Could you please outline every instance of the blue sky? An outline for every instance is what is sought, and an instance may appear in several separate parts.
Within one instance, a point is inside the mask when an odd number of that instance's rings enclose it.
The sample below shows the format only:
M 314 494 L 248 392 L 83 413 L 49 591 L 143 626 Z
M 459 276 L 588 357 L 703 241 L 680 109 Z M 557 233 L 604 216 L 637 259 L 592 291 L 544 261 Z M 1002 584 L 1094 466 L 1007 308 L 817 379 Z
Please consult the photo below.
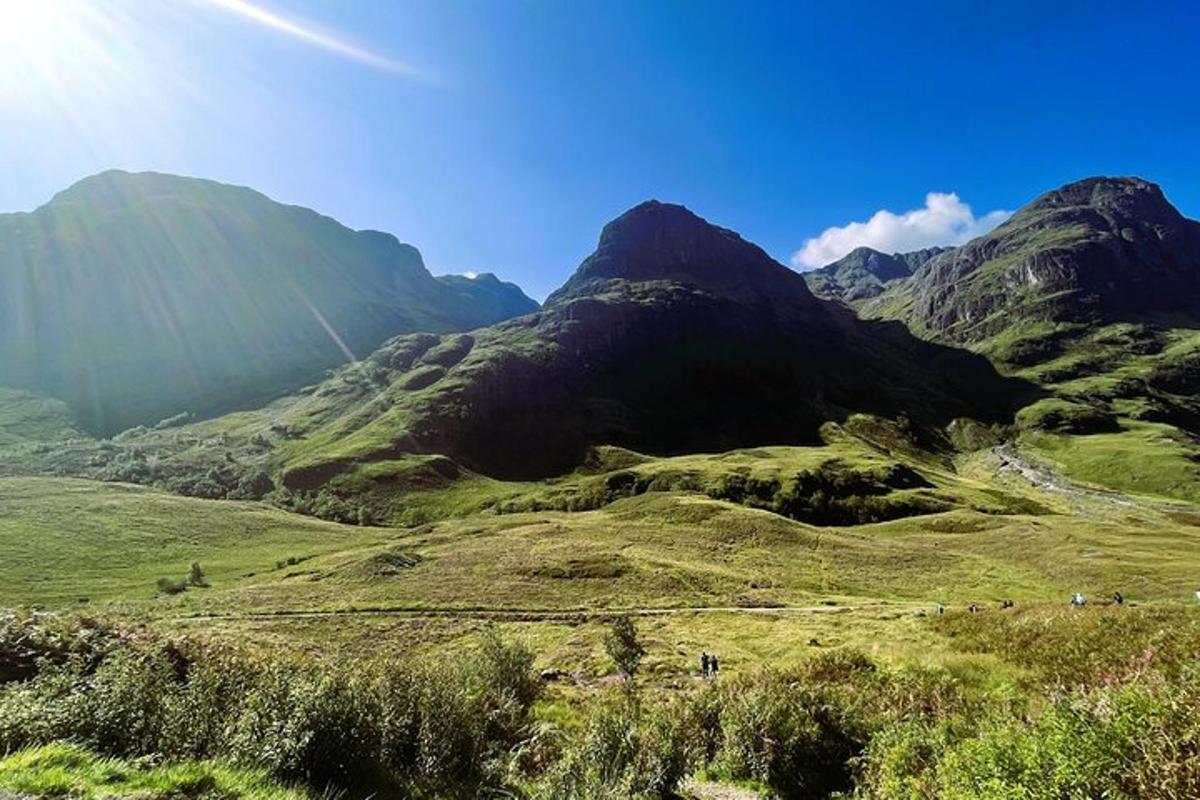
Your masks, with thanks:
M 82 176 L 110 167 L 176 172 L 253 186 L 282 201 L 310 206 L 355 227 L 384 229 L 419 247 L 433 272 L 495 271 L 540 298 L 561 283 L 592 248 L 603 223 L 646 197 L 678 202 L 760 244 L 783 263 L 830 227 L 925 207 L 928 193 L 957 193 L 958 204 L 935 196 L 925 217 L 882 218 L 882 229 L 937 237 L 948 206 L 947 237 L 969 235 L 987 212 L 1015 209 L 1041 191 L 1090 174 L 1136 174 L 1157 181 L 1185 214 L 1200 217 L 1200 12 L 1194 4 L 1078 2 L 810 3 L 555 1 L 245 0 L 0 0 L 0 133 L 0 211 L 30 210 Z M 851 230 L 807 251 L 815 260 L 858 235 Z

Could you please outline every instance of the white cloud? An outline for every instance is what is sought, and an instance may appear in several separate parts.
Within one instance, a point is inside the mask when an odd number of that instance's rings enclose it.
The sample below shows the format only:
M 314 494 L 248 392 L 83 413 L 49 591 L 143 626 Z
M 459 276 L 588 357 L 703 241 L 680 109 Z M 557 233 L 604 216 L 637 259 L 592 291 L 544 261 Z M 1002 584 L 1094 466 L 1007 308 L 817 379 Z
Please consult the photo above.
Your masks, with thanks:
M 794 253 L 791 259 L 792 266 L 802 269 L 816 269 L 839 259 L 858 247 L 865 246 L 887 253 L 906 252 L 934 246 L 959 245 L 988 232 L 1009 218 L 1013 212 L 996 209 L 976 218 L 969 206 L 954 193 L 927 193 L 924 207 L 899 214 L 886 210 L 877 211 L 867 222 L 853 222 L 841 227 L 830 227 L 817 237 L 806 239 L 801 249 Z
M 460 274 L 464 277 L 470 280 L 475 280 L 478 276 L 478 272 L 474 271 L 467 271 Z

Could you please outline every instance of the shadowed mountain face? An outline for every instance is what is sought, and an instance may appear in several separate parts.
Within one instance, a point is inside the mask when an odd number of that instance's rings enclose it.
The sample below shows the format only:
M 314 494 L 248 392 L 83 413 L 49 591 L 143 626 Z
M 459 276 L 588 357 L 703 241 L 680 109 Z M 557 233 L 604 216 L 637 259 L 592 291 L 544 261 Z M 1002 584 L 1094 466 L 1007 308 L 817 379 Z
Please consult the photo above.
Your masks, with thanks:
M 389 371 L 385 399 L 355 417 L 307 408 L 305 419 L 333 419 L 328 428 L 310 431 L 315 442 L 337 442 L 330 448 L 297 446 L 306 456 L 284 473 L 293 488 L 312 488 L 358 461 L 388 459 L 405 452 L 441 453 L 488 475 L 527 479 L 562 473 L 579 464 L 590 444 L 615 444 L 654 454 L 726 450 L 734 447 L 812 442 L 821 423 L 857 412 L 909 416 L 916 424 L 943 425 L 957 416 L 1008 420 L 1029 386 L 1000 378 L 982 357 L 915 339 L 899 323 L 861 322 L 845 307 L 814 298 L 802 277 L 772 260 L 759 248 L 677 206 L 651 202 L 634 208 L 604 228 L 598 248 L 538 313 L 463 337 L 421 342 L 407 336 L 384 345 L 370 360 Z
M 752 306 L 791 316 L 802 315 L 818 305 L 802 279 L 770 258 L 762 249 L 742 239 L 737 233 L 707 223 L 682 206 L 648 201 L 631 209 L 604 227 L 596 250 L 583 261 L 567 283 L 547 299 L 547 305 L 602 292 L 616 283 L 674 281 Z
M 1042 195 L 988 235 L 936 257 L 919 269 L 905 288 L 911 323 L 946 339 L 964 342 L 977 341 L 1007 328 L 1039 322 L 1083 322 L 1140 320 L 1148 316 L 1178 314 L 1194 320 L 1200 317 L 1200 223 L 1184 218 L 1166 199 L 1157 185 L 1135 178 L 1090 178 Z
M 0 384 L 39 391 L 65 400 L 85 427 L 104 434 L 183 412 L 209 414 L 261 401 L 302 385 L 355 354 L 362 355 L 397 333 L 416 330 L 446 331 L 474 328 L 537 309 L 516 287 L 489 278 L 437 280 L 427 272 L 417 250 L 384 233 L 350 230 L 307 209 L 279 204 L 250 189 L 164 175 L 109 172 L 84 180 L 33 213 L 0 215 Z

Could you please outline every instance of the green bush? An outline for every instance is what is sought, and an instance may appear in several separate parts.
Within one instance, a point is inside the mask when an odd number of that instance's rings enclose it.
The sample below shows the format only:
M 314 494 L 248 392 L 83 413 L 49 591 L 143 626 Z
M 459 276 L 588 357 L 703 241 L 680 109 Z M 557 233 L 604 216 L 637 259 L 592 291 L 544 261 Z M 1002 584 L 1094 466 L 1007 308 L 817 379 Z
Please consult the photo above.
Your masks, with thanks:
M 163 577 L 158 579 L 157 584 L 157 588 L 160 593 L 170 595 L 179 594 L 187 590 L 189 584 L 186 580 Z
M 298 658 L 263 658 L 243 651 L 206 645 L 135 639 L 104 655 L 97 665 L 77 656 L 57 665 L 44 660 L 32 678 L 0 686 L 0 750 L 9 751 L 60 741 L 76 742 L 103 756 L 176 760 L 221 758 L 265 770 L 279 780 L 303 782 L 318 789 L 328 786 L 435 796 L 473 796 L 504 781 L 508 754 L 527 736 L 530 709 L 542 689 L 528 649 L 489 636 L 476 655 L 448 664 L 374 660 L 343 667 Z
M 544 798 L 662 798 L 675 796 L 684 778 L 702 766 L 710 776 L 760 784 L 778 797 L 941 798 L 1141 798 L 1171 800 L 1200 796 L 1200 677 L 1189 632 L 1162 642 L 1162 656 L 1110 660 L 1086 682 L 1039 691 L 972 693 L 945 670 L 883 667 L 852 649 L 823 653 L 792 670 L 746 674 L 665 697 L 626 685 L 579 698 L 580 727 L 561 728 L 534 716 L 542 688 L 530 650 L 489 633 L 475 649 L 453 659 L 380 658 L 339 664 L 296 655 L 263 654 L 197 640 L 163 640 L 144 632 L 112 631 L 92 623 L 15 617 L 0 621 L 0 752 L 13 752 L 69 741 L 99 756 L 170 764 L 215 760 L 249 768 L 277 780 L 360 795 L 454 798 L 508 795 Z M 1011 614 L 1013 641 L 1023 642 L 1026 622 Z M 938 621 L 967 637 L 983 633 L 952 620 Z M 1106 614 L 1123 638 L 1146 637 Z M 1122 642 L 1114 657 L 1142 645 Z M 1159 615 L 1145 621 L 1157 631 Z M 1073 633 L 1089 630 L 1080 620 Z
M 656 710 L 646 709 L 636 694 L 623 691 L 610 693 L 593 704 L 582 733 L 573 738 L 576 743 L 567 749 L 539 787 L 538 796 L 547 800 L 574 798 L 578 800 L 605 800 L 673 797 L 680 783 L 690 770 L 690 753 L 682 722 L 685 718 L 678 707 Z
M 851 761 L 864 745 L 855 735 L 844 706 L 820 689 L 790 683 L 772 674 L 738 682 L 727 689 L 720 720 L 723 738 L 720 766 L 733 777 L 758 781 L 771 787 L 783 797 L 822 797 L 851 788 Z
M 954 800 L 1024 797 L 1034 800 L 1070 797 L 1126 797 L 1147 800 L 1171 800 L 1200 796 L 1200 681 L 1194 673 L 1177 685 L 1155 680 L 1141 685 L 1104 688 L 1061 698 L 1032 723 L 1010 718 L 992 723 L 978 737 L 966 738 L 947 753 L 938 768 L 939 796 Z

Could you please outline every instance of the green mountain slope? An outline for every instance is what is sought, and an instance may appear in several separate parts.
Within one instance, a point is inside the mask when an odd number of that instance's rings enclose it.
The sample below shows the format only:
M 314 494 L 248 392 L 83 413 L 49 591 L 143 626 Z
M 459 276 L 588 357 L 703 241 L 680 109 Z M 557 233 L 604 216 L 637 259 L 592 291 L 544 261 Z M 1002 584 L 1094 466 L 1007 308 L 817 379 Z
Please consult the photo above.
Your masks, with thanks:
M 108 172 L 83 180 L 32 213 L 0 215 L 0 382 L 63 399 L 86 428 L 105 434 L 184 412 L 207 414 L 262 401 L 315 379 L 323 370 L 370 351 L 387 337 L 406 331 L 471 329 L 537 309 L 516 287 L 491 280 L 434 279 L 425 268 L 416 249 L 380 232 L 350 230 L 307 209 L 279 204 L 252 190 L 169 175 Z

